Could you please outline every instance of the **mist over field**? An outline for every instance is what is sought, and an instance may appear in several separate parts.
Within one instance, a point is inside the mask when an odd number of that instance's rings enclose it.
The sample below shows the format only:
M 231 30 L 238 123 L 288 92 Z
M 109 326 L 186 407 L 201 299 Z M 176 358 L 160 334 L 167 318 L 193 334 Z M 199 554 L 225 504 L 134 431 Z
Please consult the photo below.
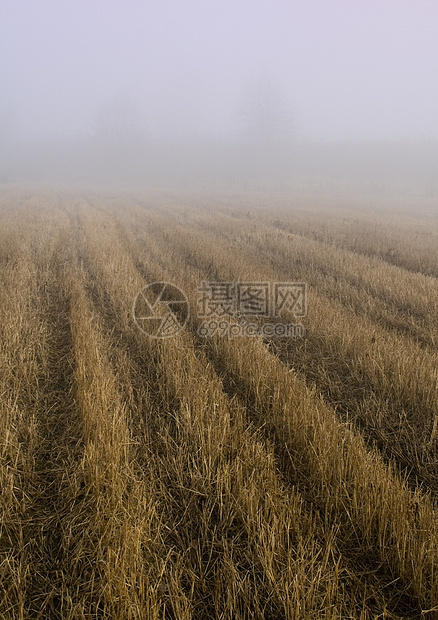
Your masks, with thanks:
M 309 620 L 438 619 L 438 70 L 438 0 L 9 0 L 0 3 L 0 619 L 111 620 Z
M 152 184 L 187 183 L 243 185 L 249 187 L 268 183 L 287 188 L 301 184 L 318 188 L 354 184 L 367 191 L 382 191 L 393 186 L 435 196 L 437 191 L 438 153 L 438 84 L 436 27 L 438 7 L 434 1 L 390 0 L 383 2 L 257 0 L 217 1 L 186 0 L 107 2 L 92 0 L 73 2 L 5 0 L 0 7 L 0 182 L 18 182 L 26 180 Z

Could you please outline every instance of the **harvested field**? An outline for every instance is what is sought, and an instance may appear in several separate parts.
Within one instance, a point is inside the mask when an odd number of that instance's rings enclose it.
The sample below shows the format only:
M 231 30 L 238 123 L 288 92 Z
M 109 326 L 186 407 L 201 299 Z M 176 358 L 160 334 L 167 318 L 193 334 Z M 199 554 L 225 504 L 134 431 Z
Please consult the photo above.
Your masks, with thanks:
M 438 619 L 438 216 L 431 199 L 417 198 L 394 200 L 353 195 L 324 202 L 319 196 L 187 191 L 34 190 L 4 187 L 0 192 L 0 460 L 0 618 L 9 619 L 267 619 Z M 301 318 L 288 306 L 275 321 L 302 324 L 305 333 L 285 338 L 269 335 L 228 337 L 226 326 L 238 323 L 238 317 L 223 313 L 224 328 L 203 335 L 199 288 L 203 283 L 306 283 L 306 314 Z M 151 282 L 171 282 L 185 293 L 191 313 L 185 326 L 171 337 L 153 338 L 137 327 L 132 308 L 137 294 Z

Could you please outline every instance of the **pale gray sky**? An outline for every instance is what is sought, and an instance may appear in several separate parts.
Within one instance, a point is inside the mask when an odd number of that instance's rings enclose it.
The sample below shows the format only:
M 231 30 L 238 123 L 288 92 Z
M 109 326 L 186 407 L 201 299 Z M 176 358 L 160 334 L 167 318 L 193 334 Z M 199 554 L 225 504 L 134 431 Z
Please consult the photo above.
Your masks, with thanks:
M 23 137 L 90 132 L 97 107 L 117 93 L 125 93 L 136 101 L 151 132 L 187 132 L 200 135 L 230 133 L 237 125 L 237 111 L 245 86 L 264 71 L 282 88 L 293 109 L 299 135 L 313 140 L 438 139 L 438 0 L 79 0 L 2 0 L 0 7 L 0 109 L 12 109 L 11 120 Z

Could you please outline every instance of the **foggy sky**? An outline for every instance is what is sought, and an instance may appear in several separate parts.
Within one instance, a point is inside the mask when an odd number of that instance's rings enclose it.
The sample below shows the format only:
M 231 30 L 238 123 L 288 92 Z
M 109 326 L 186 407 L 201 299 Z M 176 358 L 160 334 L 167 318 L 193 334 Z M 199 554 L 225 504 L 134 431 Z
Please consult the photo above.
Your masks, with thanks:
M 0 11 L 0 114 L 21 138 L 86 134 L 93 130 L 97 111 L 106 101 L 119 94 L 130 96 L 141 112 L 142 122 L 151 134 L 232 135 L 238 126 L 238 106 L 249 83 L 262 74 L 269 75 L 283 92 L 292 108 L 298 137 L 313 140 L 438 140 L 438 2 L 431 0 L 125 0 L 1 0 Z

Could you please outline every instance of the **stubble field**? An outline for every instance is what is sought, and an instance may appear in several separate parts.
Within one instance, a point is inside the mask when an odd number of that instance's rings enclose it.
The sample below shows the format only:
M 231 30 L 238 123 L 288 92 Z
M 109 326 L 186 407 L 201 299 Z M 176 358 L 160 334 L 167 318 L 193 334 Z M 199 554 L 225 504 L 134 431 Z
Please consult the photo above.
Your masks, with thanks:
M 6 619 L 267 619 L 367 619 L 438 618 L 438 251 L 438 213 L 430 198 L 391 198 L 353 195 L 326 200 L 319 196 L 187 191 L 31 190 L 4 187 L 0 193 L 0 487 L 0 617 Z M 307 304 L 303 335 L 295 337 L 200 335 L 199 288 L 202 282 L 306 282 Z M 153 339 L 138 328 L 132 313 L 134 298 L 149 282 L 172 282 L 185 293 L 191 310 L 188 322 L 177 335 Z M 293 311 L 285 310 L 280 320 L 294 322 Z

